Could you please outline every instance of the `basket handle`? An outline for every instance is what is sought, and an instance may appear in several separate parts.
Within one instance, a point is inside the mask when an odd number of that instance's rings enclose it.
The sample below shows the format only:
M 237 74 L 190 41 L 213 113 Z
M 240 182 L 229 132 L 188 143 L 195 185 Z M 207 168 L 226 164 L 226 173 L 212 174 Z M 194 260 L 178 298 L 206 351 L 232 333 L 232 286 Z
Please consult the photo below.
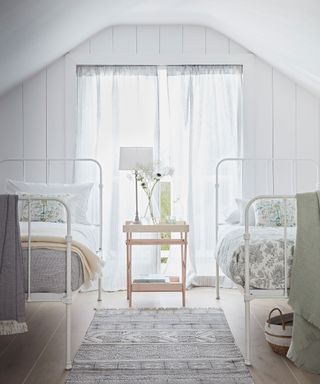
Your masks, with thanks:
M 269 314 L 268 321 L 268 327 L 270 327 L 270 322 L 271 316 L 274 311 L 279 311 L 281 320 L 282 322 L 282 329 L 285 330 L 285 324 L 282 311 L 281 312 L 280 308 L 276 307 L 272 309 Z

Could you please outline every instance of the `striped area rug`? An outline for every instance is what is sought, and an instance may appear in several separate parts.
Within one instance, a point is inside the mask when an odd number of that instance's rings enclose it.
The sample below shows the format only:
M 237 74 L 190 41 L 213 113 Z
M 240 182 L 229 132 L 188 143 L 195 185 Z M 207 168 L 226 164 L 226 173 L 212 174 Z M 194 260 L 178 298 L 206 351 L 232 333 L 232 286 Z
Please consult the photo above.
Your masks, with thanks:
M 75 357 L 72 370 L 67 380 L 67 384 L 104 384 L 192 384 L 252 384 L 253 380 L 236 345 L 222 310 L 217 308 L 199 309 L 183 308 L 179 309 L 103 309 L 97 311 L 78 352 Z

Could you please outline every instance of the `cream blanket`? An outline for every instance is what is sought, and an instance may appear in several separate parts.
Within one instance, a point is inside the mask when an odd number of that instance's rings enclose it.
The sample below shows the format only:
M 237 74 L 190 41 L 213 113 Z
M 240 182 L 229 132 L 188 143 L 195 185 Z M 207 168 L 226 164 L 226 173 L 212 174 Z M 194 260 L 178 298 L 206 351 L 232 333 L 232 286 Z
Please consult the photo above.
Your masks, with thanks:
M 72 240 L 71 250 L 76 253 L 79 257 L 81 261 L 83 267 L 84 281 L 84 286 L 88 287 L 94 279 L 100 275 L 102 266 L 102 263 L 99 257 L 87 247 L 79 242 Z M 53 236 L 36 236 L 31 236 L 31 243 L 32 249 L 48 249 L 60 251 L 66 251 L 67 246 L 65 238 L 61 237 Z M 21 238 L 22 249 L 28 249 L 28 236 L 24 235 Z

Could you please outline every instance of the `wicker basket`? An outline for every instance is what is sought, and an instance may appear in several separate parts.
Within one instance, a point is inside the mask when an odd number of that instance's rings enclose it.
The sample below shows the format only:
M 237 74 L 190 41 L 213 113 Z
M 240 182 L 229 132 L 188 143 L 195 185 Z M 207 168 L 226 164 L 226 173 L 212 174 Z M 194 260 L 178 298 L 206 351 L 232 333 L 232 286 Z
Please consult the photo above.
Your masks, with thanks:
M 270 311 L 268 319 L 265 324 L 265 333 L 266 339 L 268 343 L 271 347 L 273 351 L 279 354 L 284 356 L 287 354 L 291 341 L 292 336 L 293 318 L 293 313 L 283 314 L 281 310 L 276 307 Z M 278 311 L 281 315 L 271 317 L 271 316 L 274 311 Z

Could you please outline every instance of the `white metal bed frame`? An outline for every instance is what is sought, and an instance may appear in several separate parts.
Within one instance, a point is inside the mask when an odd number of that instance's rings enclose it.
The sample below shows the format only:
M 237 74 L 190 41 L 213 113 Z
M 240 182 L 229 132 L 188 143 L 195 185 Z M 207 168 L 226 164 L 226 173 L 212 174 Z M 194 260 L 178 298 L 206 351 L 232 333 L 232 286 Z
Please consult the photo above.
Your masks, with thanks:
M 275 162 L 287 161 L 291 162 L 294 192 L 297 190 L 295 175 L 296 166 L 298 162 L 306 162 L 314 166 L 316 170 L 316 189 L 320 189 L 319 176 L 320 167 L 316 161 L 309 159 L 295 159 L 291 158 L 287 159 L 267 158 L 226 158 L 219 161 L 216 167 L 216 182 L 215 186 L 216 194 L 216 244 L 217 246 L 219 233 L 219 172 L 221 165 L 227 162 L 239 162 L 242 168 L 245 161 L 250 162 L 265 161 L 267 166 L 271 165 L 272 177 L 272 194 L 256 196 L 247 202 L 245 209 L 245 225 L 243 238 L 245 242 L 245 288 L 239 287 L 240 291 L 244 297 L 245 309 L 245 365 L 251 365 L 251 349 L 250 326 L 250 301 L 256 298 L 288 298 L 288 266 L 287 243 L 287 208 L 286 203 L 288 199 L 296 198 L 296 195 L 278 195 L 274 193 L 274 168 Z M 283 289 L 271 289 L 273 290 L 254 289 L 250 287 L 250 261 L 249 256 L 250 238 L 249 211 L 254 202 L 258 200 L 269 199 L 271 198 L 283 199 L 285 211 L 284 230 L 284 275 L 285 280 Z M 220 299 L 219 284 L 219 265 L 216 260 L 216 299 Z
M 66 291 L 60 294 L 56 293 L 31 293 L 31 268 L 32 248 L 30 212 L 30 201 L 43 200 L 43 197 L 35 196 L 29 196 L 19 196 L 19 200 L 23 200 L 28 202 L 28 267 L 27 269 L 28 273 L 27 302 L 36 302 L 44 301 L 51 302 L 63 302 L 66 306 L 66 364 L 65 369 L 69 371 L 72 367 L 71 350 L 71 306 L 72 302 L 71 271 L 71 251 L 72 239 L 71 230 L 72 226 L 71 221 L 71 214 L 68 205 L 61 199 L 53 197 L 46 198 L 46 200 L 56 201 L 65 207 L 67 220 L 66 237 Z M 99 236 L 97 255 L 103 260 L 102 244 L 103 224 L 103 216 L 102 212 L 103 206 L 103 193 L 102 166 L 97 160 L 89 158 L 73 158 L 63 159 L 59 158 L 31 159 L 8 159 L 0 160 L 0 165 L 7 163 L 16 162 L 21 163 L 23 167 L 23 180 L 26 181 L 26 164 L 29 162 L 44 162 L 46 166 L 45 182 L 50 184 L 50 172 L 52 162 L 62 162 L 65 164 L 72 163 L 74 167 L 77 162 L 85 162 L 92 163 L 98 167 L 99 175 L 99 200 L 98 204 L 99 212 L 99 219 L 96 225 L 99 229 Z M 98 278 L 98 301 L 101 301 L 101 293 L 102 289 L 101 282 L 101 277 Z

